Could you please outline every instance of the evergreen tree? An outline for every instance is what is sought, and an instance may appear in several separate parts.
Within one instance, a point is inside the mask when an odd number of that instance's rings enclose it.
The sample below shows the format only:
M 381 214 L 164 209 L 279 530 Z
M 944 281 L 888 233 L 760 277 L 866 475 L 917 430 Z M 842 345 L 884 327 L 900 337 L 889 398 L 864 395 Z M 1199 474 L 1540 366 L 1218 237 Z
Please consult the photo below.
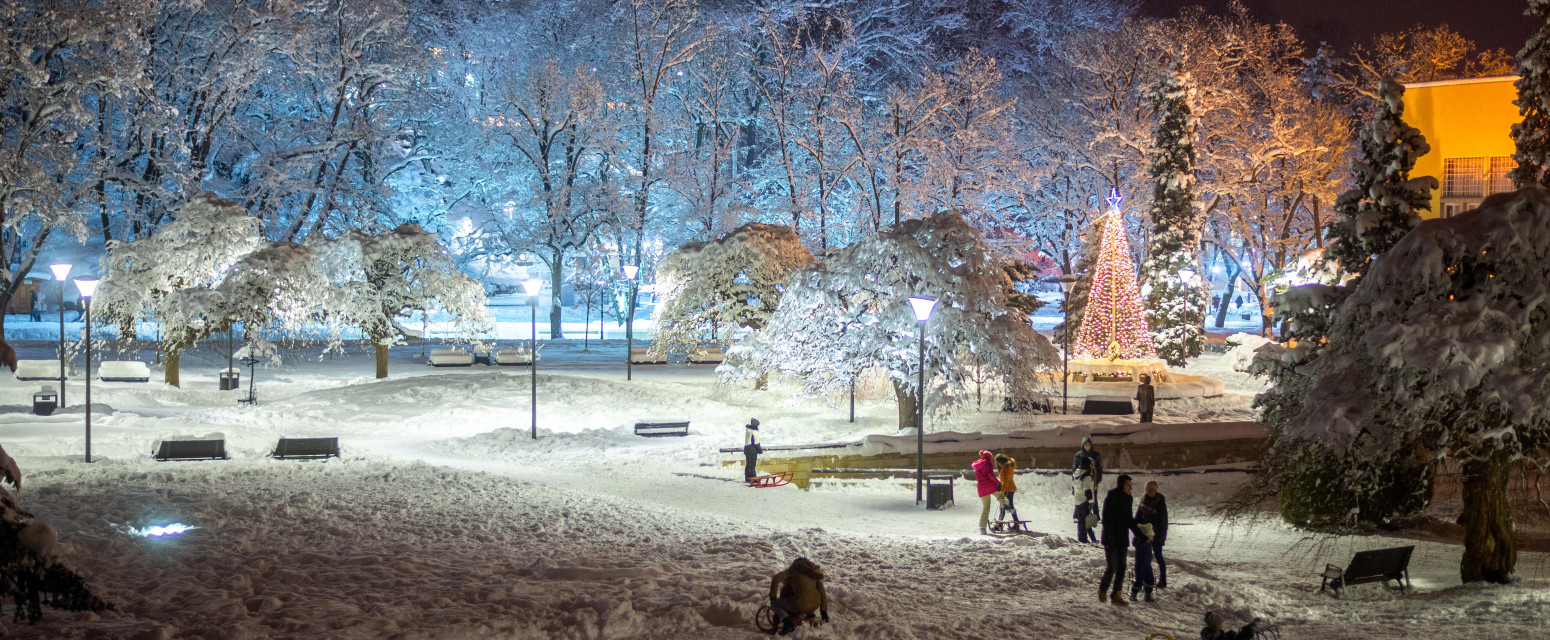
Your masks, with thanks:
M 1173 366 L 1183 366 L 1188 358 L 1198 356 L 1204 349 L 1205 292 L 1196 278 L 1200 271 L 1197 254 L 1200 244 L 1201 218 L 1194 202 L 1197 121 L 1191 107 L 1196 91 L 1193 81 L 1176 60 L 1147 95 L 1156 119 L 1149 175 L 1153 183 L 1153 200 L 1150 211 L 1153 230 L 1149 251 L 1142 268 L 1142 283 L 1149 288 L 1146 294 L 1146 315 L 1159 356 Z
M 1120 205 L 1120 198 L 1116 188 L 1108 198 L 1112 210 L 1100 218 L 1104 230 L 1096 240 L 1099 244 L 1098 257 L 1089 279 L 1088 296 L 1072 353 L 1080 357 L 1122 359 L 1151 359 L 1157 356 L 1144 315 Z
M 1510 174 L 1516 187 L 1520 188 L 1530 185 L 1550 186 L 1550 130 L 1550 0 L 1529 0 L 1525 14 L 1538 19 L 1541 28 L 1525 44 L 1518 54 L 1518 79 L 1515 83 L 1518 93 L 1517 104 L 1524 121 L 1513 125 L 1512 132 L 1516 147 L 1514 157 L 1518 165 Z
M 1325 254 L 1347 273 L 1358 276 L 1365 272 L 1372 258 L 1389 250 L 1419 221 L 1418 210 L 1430 210 L 1430 191 L 1439 187 L 1437 179 L 1430 176 L 1409 178 L 1417 157 L 1428 152 L 1430 148 L 1423 135 L 1402 120 L 1404 87 L 1394 79 L 1385 77 L 1379 84 L 1379 113 L 1360 132 L 1361 157 L 1351 162 L 1356 187 L 1342 194 L 1334 206 L 1340 218 L 1326 227 L 1330 243 Z

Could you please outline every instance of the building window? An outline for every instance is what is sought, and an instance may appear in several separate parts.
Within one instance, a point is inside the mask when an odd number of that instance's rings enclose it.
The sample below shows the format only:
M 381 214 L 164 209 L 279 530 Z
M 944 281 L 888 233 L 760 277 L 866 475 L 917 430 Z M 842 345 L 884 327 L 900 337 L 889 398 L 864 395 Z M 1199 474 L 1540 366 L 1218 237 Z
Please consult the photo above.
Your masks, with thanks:
M 1452 217 L 1456 215 L 1460 212 L 1460 205 L 1456 203 L 1444 203 L 1442 206 L 1443 209 L 1442 213 L 1442 217 Z
M 1513 190 L 1509 172 L 1517 165 L 1511 156 L 1507 156 L 1496 157 L 1452 158 L 1444 159 L 1443 198 L 1476 198 Z

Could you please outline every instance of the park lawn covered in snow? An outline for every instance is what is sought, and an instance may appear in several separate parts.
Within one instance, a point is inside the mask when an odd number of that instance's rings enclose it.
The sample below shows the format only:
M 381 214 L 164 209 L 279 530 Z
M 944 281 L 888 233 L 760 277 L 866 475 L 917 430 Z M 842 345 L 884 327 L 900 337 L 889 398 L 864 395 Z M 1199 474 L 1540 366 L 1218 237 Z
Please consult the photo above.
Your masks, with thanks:
M 1315 593 L 1324 561 L 1345 564 L 1352 550 L 1414 543 L 1396 538 L 1347 538 L 1315 546 L 1277 520 L 1223 525 L 1204 509 L 1246 478 L 1224 473 L 1157 476 L 1172 504 L 1170 586 L 1155 604 L 1119 609 L 1093 598 L 1103 563 L 1100 549 L 1074 544 L 1065 479 L 1031 472 L 1019 477 L 1018 505 L 1037 535 L 1004 537 L 976 536 L 977 499 L 960 483 L 957 508 L 919 511 L 906 484 L 879 480 L 761 490 L 744 489 L 714 450 L 739 444 L 743 421 L 759 416 L 769 445 L 845 441 L 894 430 L 896 417 L 889 399 L 859 401 L 857 423 L 849 424 L 844 408 L 717 387 L 708 369 L 637 367 L 631 383 L 613 362 L 622 351 L 579 353 L 579 345 L 554 343 L 539 370 L 539 440 L 528 438 L 528 370 L 430 369 L 395 350 L 391 380 L 371 380 L 371 359 L 362 355 L 258 371 L 259 407 L 242 407 L 214 388 L 213 372 L 225 363 L 205 351 L 184 355 L 185 389 L 149 384 L 94 384 L 94 465 L 80 464 L 81 416 L 78 408 L 43 418 L 23 412 L 35 383 L 0 381 L 0 440 L 26 473 L 19 500 L 61 533 L 61 551 L 119 610 L 98 615 L 49 611 L 37 626 L 4 622 L 20 638 L 747 638 L 771 575 L 802 554 L 825 566 L 835 625 L 797 632 L 813 638 L 1144 638 L 1153 631 L 1194 638 L 1204 609 L 1275 621 L 1289 638 L 1534 637 L 1550 609 L 1545 555 L 1524 553 L 1518 584 L 1498 588 L 1458 585 L 1458 546 L 1419 542 L 1411 568 L 1417 594 L 1397 596 L 1371 584 L 1350 589 L 1341 601 Z M 157 438 L 224 433 L 233 461 L 154 463 L 148 456 Z M 324 463 L 274 461 L 262 457 L 280 436 L 340 436 L 345 458 Z M 646 439 L 629 432 L 633 419 L 686 416 L 695 424 L 690 437 Z M 1246 413 L 1243 397 L 1176 405 L 1163 419 Z M 1006 415 L 970 411 L 941 428 L 1011 428 Z M 198 527 L 180 536 L 140 539 L 123 529 L 174 522 Z M 1199 370 L 1225 369 L 1218 359 L 1206 358 Z M 72 384 L 68 401 L 79 403 L 81 387 Z M 21 357 L 47 357 L 39 347 Z

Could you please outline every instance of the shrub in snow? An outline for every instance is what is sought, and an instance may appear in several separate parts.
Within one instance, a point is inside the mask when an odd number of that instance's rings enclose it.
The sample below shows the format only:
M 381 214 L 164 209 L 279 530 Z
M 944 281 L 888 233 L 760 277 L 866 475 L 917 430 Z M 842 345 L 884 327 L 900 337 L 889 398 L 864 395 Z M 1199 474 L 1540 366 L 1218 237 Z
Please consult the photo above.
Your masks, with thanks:
M 261 244 L 261 220 L 250 216 L 242 206 L 204 191 L 174 211 L 171 221 L 161 226 L 153 235 L 131 242 L 107 241 L 101 285 L 93 303 L 93 312 L 107 322 L 121 325 L 120 335 L 132 341 L 136 321 L 152 319 L 161 325 L 166 384 L 179 385 L 179 359 L 181 351 L 207 336 L 231 325 L 224 308 L 225 297 L 215 291 L 241 257 Z
M 1229 364 L 1233 370 L 1241 372 L 1248 372 L 1252 370 L 1256 350 L 1265 344 L 1272 343 L 1272 340 L 1257 335 L 1239 332 L 1230 336 L 1225 341 L 1230 348 L 1226 355 Z
M 796 274 L 767 325 L 731 348 L 720 370 L 724 380 L 761 380 L 773 373 L 797 380 L 803 395 L 819 396 L 848 389 L 852 382 L 869 371 L 880 370 L 891 380 L 898 401 L 900 429 L 917 426 L 918 341 L 924 331 L 931 406 L 941 409 L 956 401 L 968 399 L 967 383 L 976 364 L 1000 376 L 1014 404 L 1034 397 L 1043 375 L 1059 363 L 1059 355 L 1045 338 L 1034 331 L 1028 319 L 1039 301 L 1014 289 L 1015 282 L 1033 276 L 1026 264 L 1004 262 L 993 255 L 980 234 L 956 212 L 941 212 L 924 219 L 908 220 L 836 251 Z M 934 314 L 924 325 L 916 321 L 907 300 L 912 295 L 938 299 Z
M 1197 121 L 1191 110 L 1196 91 L 1189 74 L 1180 70 L 1180 61 L 1176 60 L 1147 95 L 1155 114 L 1154 144 L 1148 155 L 1151 160 L 1148 172 L 1154 186 L 1150 216 L 1153 226 L 1148 254 L 1141 267 L 1141 281 L 1146 290 L 1146 316 L 1158 357 L 1175 366 L 1184 366 L 1187 359 L 1203 353 L 1206 291 L 1197 275 L 1186 280 L 1180 273 L 1202 274 L 1197 255 L 1200 246 L 1201 216 L 1194 202 Z
M 14 619 L 35 622 L 41 618 L 43 604 L 60 609 L 78 611 L 85 610 L 98 611 L 111 608 L 87 587 L 82 577 L 58 561 L 52 553 L 58 536 L 47 524 L 32 520 L 31 514 L 22 510 L 4 484 L 20 489 L 21 473 L 15 461 L 0 447 L 0 598 L 10 595 L 15 605 Z
M 1310 384 L 1300 410 L 1285 423 L 1286 436 L 1322 447 L 1349 467 L 1342 480 L 1366 495 L 1389 491 L 1389 483 L 1412 483 L 1410 477 L 1385 477 L 1385 469 L 1363 461 L 1425 456 L 1455 460 L 1462 472 L 1465 544 L 1461 573 L 1464 581 L 1505 581 L 1515 568 L 1517 540 L 1507 507 L 1505 491 L 1509 466 L 1550 447 L 1550 377 L 1544 376 L 1544 363 L 1550 359 L 1550 190 L 1532 187 L 1488 198 L 1479 209 L 1453 218 L 1424 221 L 1374 265 L 1336 311 L 1322 355 L 1309 368 Z
M 653 349 L 656 353 L 681 355 L 706 341 L 729 345 L 734 331 L 740 328 L 757 330 L 763 327 L 774 312 L 792 274 L 814 262 L 814 258 L 790 227 L 749 222 L 716 241 L 687 243 L 665 256 L 656 269 L 656 290 L 661 299 L 657 307 Z
M 394 229 L 377 235 L 354 228 L 339 239 L 322 240 L 319 250 L 322 266 L 336 287 L 337 295 L 327 311 L 333 322 L 359 327 L 374 345 L 376 360 L 376 378 L 387 377 L 387 348 L 411 333 L 398 322 L 412 312 L 424 312 L 435 304 L 453 316 L 456 327 L 466 337 L 492 331 L 494 323 L 487 307 L 486 292 L 477 281 L 461 272 L 436 237 L 414 223 L 405 223 Z

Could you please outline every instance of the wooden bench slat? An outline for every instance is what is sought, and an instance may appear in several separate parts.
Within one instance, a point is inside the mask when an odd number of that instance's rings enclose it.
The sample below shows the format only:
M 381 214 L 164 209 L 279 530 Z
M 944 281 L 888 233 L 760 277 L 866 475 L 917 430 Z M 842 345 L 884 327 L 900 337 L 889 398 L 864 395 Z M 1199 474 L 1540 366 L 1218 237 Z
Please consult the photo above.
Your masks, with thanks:
M 157 461 L 228 459 L 224 439 L 214 440 L 162 440 L 154 456 Z
M 635 434 L 643 437 L 682 436 L 688 436 L 689 421 L 679 422 L 637 422 L 634 426 Z
M 326 438 L 282 438 L 278 441 L 275 449 L 271 455 L 277 459 L 312 459 L 334 457 L 341 457 L 337 437 Z

